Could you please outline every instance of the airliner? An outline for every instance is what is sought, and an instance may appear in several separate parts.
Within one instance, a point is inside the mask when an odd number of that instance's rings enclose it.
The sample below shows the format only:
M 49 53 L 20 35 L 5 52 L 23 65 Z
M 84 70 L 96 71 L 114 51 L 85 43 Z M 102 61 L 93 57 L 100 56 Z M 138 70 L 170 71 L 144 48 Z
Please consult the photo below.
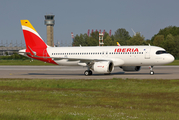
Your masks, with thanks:
M 170 63 L 174 61 L 174 57 L 170 54 L 166 52 L 166 50 L 160 47 L 154 46 L 99 46 L 90 46 L 86 47 L 82 46 L 76 47 L 51 47 L 46 44 L 31 24 L 28 20 L 21 20 L 21 23 L 25 41 L 26 45 L 26 49 L 20 50 L 19 49 L 19 54 L 26 56 L 30 58 L 58 65 L 67 66 L 84 66 L 88 69 L 84 71 L 84 75 L 89 76 L 87 75 L 92 75 L 93 72 L 95 72 L 103 74 L 109 74 L 117 67 L 121 68 L 124 71 L 131 71 L 133 72 L 141 70 L 141 66 L 149 66 L 150 74 L 154 75 L 153 66 L 158 65 L 162 65 Z

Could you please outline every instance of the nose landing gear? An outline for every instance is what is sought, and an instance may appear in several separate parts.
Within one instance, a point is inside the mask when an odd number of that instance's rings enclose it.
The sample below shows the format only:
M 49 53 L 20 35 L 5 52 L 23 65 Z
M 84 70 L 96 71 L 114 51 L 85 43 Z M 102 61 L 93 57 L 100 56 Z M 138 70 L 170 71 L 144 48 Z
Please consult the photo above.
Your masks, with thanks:
M 150 75 L 154 75 L 153 66 L 149 66 L 150 71 Z

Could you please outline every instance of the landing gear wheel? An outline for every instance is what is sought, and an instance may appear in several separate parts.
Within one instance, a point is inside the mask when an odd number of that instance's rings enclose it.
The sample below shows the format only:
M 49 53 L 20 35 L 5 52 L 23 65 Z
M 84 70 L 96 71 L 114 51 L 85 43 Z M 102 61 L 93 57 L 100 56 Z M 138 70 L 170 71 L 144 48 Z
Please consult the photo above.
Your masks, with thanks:
M 86 70 L 84 73 L 85 76 L 92 75 L 92 71 L 90 70 Z
M 149 66 L 150 71 L 150 75 L 154 75 L 153 66 Z
M 154 71 L 150 71 L 150 75 L 154 75 Z
M 84 73 L 85 76 L 88 76 L 89 75 L 89 71 L 87 69 Z
M 92 75 L 92 71 L 90 69 L 89 71 L 89 75 Z

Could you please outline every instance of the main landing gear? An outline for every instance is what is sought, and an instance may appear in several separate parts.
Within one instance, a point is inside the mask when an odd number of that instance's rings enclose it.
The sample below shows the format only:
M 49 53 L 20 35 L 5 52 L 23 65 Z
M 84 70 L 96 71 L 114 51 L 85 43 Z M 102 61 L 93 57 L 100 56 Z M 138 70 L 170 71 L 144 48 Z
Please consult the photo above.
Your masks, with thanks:
M 150 75 L 154 75 L 153 66 L 149 66 L 150 71 Z
M 86 70 L 84 73 L 85 76 L 92 75 L 92 71 L 90 70 Z

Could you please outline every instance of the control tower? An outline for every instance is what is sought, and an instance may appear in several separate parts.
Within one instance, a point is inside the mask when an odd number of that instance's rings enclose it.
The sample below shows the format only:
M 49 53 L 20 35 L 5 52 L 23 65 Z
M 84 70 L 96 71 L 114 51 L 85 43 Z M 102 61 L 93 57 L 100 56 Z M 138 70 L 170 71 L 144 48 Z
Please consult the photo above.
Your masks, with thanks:
M 45 21 L 44 22 L 47 27 L 47 45 L 54 47 L 53 33 L 53 27 L 55 23 L 54 17 L 55 15 L 48 14 L 50 15 L 45 15 Z

